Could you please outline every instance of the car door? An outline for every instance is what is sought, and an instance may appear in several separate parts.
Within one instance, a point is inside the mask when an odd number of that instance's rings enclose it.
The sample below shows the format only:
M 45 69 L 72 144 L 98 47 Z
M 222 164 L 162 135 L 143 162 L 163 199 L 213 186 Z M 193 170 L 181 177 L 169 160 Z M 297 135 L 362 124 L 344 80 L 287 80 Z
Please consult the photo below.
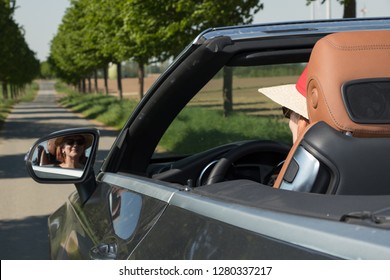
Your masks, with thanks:
M 154 225 L 166 207 L 167 202 L 163 200 L 171 196 L 168 190 L 163 191 L 164 195 L 158 194 L 159 200 L 145 194 L 138 193 L 133 190 L 149 184 L 136 178 L 131 179 L 117 174 L 104 174 L 97 184 L 97 188 L 83 206 L 77 193 L 73 194 L 67 203 L 49 217 L 49 233 L 51 241 L 51 258 L 56 259 L 126 259 L 130 253 Z
M 151 231 L 131 255 L 129 259 L 160 259 L 164 260 L 169 259 L 227 260 L 274 259 L 333 259 L 337 257 L 301 246 L 258 233 L 239 224 L 237 220 L 250 221 L 249 214 L 236 209 L 234 204 L 225 204 L 221 201 L 208 201 L 196 196 L 192 197 L 189 192 L 176 197 L 165 211 Z M 225 216 L 220 220 L 215 214 L 225 212 Z

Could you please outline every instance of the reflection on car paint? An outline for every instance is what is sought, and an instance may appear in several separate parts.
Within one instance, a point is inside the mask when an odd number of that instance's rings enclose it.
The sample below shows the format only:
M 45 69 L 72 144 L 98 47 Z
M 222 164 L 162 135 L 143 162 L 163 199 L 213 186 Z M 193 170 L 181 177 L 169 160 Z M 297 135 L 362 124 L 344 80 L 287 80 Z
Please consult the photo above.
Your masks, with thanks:
M 131 237 L 135 230 L 137 226 L 139 220 L 142 204 L 142 199 L 140 195 L 130 192 L 129 192 L 124 189 L 114 187 L 111 192 L 109 197 L 110 207 L 114 231 L 117 236 L 123 239 L 127 239 Z

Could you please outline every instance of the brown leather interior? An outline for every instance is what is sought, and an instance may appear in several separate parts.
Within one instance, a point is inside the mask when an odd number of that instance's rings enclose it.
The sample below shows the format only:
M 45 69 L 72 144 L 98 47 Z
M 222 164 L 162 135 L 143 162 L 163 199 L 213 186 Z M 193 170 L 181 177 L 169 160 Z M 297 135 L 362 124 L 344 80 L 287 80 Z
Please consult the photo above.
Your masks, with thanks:
M 390 78 L 390 31 L 358 31 L 354 32 L 344 32 L 328 35 L 318 41 L 314 47 L 308 65 L 307 88 L 307 101 L 310 125 L 306 129 L 298 138 L 294 144 L 274 184 L 274 188 L 279 188 L 287 168 L 305 133 L 316 123 L 320 121 L 324 121 L 336 130 L 344 132 L 351 132 L 354 137 L 386 137 L 390 136 L 390 123 L 366 124 L 353 122 L 347 112 L 342 96 L 342 87 L 344 83 L 353 80 L 372 78 Z
M 345 108 L 341 93 L 341 88 L 344 83 L 352 80 L 372 78 L 390 78 L 390 31 L 367 31 L 363 32 L 347 32 L 331 34 L 319 40 L 313 49 L 308 65 L 307 90 L 307 98 L 308 110 L 310 122 L 314 122 L 322 120 L 339 131 L 349 131 L 356 137 L 384 136 L 385 137 L 390 136 L 390 124 L 359 124 L 352 121 L 349 116 Z

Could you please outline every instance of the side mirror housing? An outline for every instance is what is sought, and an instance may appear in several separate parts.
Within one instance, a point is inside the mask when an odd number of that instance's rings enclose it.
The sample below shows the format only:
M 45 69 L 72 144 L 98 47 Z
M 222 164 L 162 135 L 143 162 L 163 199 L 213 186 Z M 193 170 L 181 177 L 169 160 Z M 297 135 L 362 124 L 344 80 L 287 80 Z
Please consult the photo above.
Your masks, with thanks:
M 41 138 L 35 142 L 26 156 L 26 167 L 29 174 L 36 182 L 43 183 L 62 183 L 67 184 L 71 183 L 78 184 L 86 181 L 92 172 L 99 140 L 99 131 L 94 128 L 76 128 L 58 131 Z

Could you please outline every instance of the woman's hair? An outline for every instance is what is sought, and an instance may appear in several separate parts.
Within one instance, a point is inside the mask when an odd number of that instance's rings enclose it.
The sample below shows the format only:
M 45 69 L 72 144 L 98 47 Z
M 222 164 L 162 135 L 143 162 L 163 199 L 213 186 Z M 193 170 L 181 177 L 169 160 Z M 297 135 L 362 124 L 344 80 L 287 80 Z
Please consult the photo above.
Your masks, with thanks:
M 61 152 L 63 146 L 64 146 L 62 142 L 61 144 L 56 147 L 56 152 L 55 150 L 56 156 L 56 160 L 61 163 L 63 163 L 65 161 L 65 157 L 64 156 Z

